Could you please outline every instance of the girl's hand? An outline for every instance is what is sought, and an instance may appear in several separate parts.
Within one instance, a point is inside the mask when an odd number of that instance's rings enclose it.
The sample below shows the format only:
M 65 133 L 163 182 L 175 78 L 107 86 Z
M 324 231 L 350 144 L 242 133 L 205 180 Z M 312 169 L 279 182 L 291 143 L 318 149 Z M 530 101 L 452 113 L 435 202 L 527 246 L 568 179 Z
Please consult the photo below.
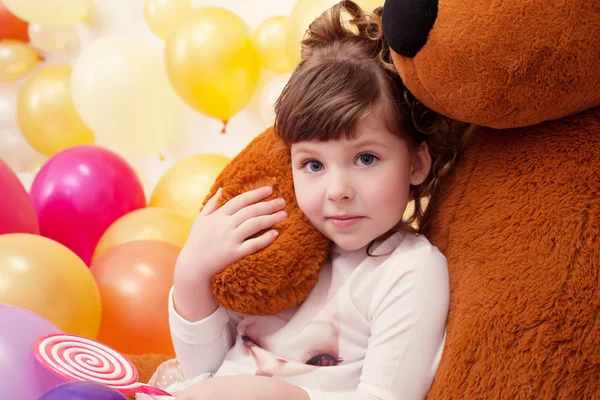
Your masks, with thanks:
M 223 190 L 221 188 L 207 203 L 195 221 L 189 236 L 179 256 L 175 272 L 176 276 L 182 276 L 195 282 L 208 282 L 211 277 L 237 261 L 268 246 L 277 238 L 278 234 L 277 230 L 269 230 L 256 237 L 252 237 L 264 230 L 268 229 L 287 218 L 287 214 L 282 210 L 285 206 L 285 202 L 282 198 L 264 202 L 260 201 L 272 194 L 272 187 L 264 187 L 238 195 L 218 209 L 218 201 Z

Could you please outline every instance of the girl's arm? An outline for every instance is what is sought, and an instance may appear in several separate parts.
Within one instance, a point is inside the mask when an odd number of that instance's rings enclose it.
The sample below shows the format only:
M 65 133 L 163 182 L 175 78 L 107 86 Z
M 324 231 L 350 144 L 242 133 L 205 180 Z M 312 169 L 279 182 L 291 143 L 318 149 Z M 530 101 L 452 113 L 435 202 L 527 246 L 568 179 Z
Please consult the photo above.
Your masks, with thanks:
M 231 330 L 235 328 L 236 321 L 232 320 L 224 308 L 218 307 L 211 315 L 197 322 L 189 322 L 179 315 L 174 305 L 173 298 L 173 289 L 169 295 L 169 321 L 172 339 L 178 361 L 182 372 L 186 379 L 190 379 L 207 372 L 216 372 L 221 365 L 232 344 L 232 335 Z

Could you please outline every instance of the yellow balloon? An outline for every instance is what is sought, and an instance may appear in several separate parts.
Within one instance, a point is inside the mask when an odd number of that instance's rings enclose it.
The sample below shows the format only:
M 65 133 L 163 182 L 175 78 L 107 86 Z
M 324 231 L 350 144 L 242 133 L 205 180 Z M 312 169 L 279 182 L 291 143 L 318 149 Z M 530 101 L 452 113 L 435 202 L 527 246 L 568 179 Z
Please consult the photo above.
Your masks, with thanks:
M 260 24 L 254 35 L 254 42 L 260 57 L 263 66 L 277 74 L 290 72 L 295 68 L 288 56 L 286 45 L 286 34 L 288 22 L 288 18 L 284 16 L 276 16 L 267 19 Z
M 197 217 L 203 202 L 215 180 L 220 173 L 231 160 L 223 156 L 211 154 L 190 156 L 180 161 L 168 170 L 156 185 L 151 195 L 149 205 L 156 207 L 162 207 L 176 211 L 192 220 Z
M 288 28 L 286 36 L 288 55 L 290 61 L 295 67 L 301 59 L 301 41 L 310 24 L 325 11 L 339 2 L 339 0 L 297 0 L 289 18 Z M 370 12 L 379 6 L 383 6 L 384 0 L 354 0 L 363 10 Z
M 137 41 L 127 37 L 107 36 L 86 46 L 74 64 L 71 81 L 71 90 L 75 107 L 82 119 L 94 133 L 98 143 L 137 153 L 157 154 L 164 149 L 172 133 L 178 129 L 183 105 L 170 85 L 161 57 Z
M 7 83 L 16 81 L 22 78 L 32 71 L 33 69 L 38 63 L 40 59 L 39 55 L 33 48 L 22 42 L 14 40 L 0 40 L 0 83 Z
M 72 25 L 82 20 L 87 14 L 90 7 L 90 0 L 2 0 L 4 6 L 16 16 L 25 21 L 33 23 L 39 23 L 48 26 L 65 26 Z
M 174 30 L 179 23 L 194 10 L 189 0 L 147 0 L 144 9 L 144 17 L 148 26 L 153 33 L 162 39 L 166 39 Z
M 168 75 L 176 91 L 188 105 L 204 114 L 226 122 L 247 105 L 256 89 L 260 74 L 260 63 L 256 49 L 253 44 L 250 29 L 242 19 L 230 11 L 215 7 L 207 7 L 194 10 L 190 17 L 185 19 L 166 41 L 165 56 Z
M 17 118 L 20 129 L 31 146 L 43 155 L 51 156 L 69 147 L 82 144 L 94 144 L 94 135 L 80 118 L 74 107 L 70 90 L 71 67 L 66 65 L 51 65 L 36 71 L 24 84 L 19 95 L 17 111 Z
M 130 212 L 114 222 L 103 234 L 96 247 L 93 256 L 92 263 L 110 249 L 119 245 L 126 243 L 143 240 L 154 240 L 166 242 L 182 247 L 187 239 L 193 223 L 193 221 L 173 211 L 161 208 L 153 207 L 147 207 Z
M 75 26 L 57 27 L 50 27 L 35 23 L 31 23 L 28 27 L 28 34 L 32 45 L 38 49 L 47 52 L 55 52 L 65 50 L 72 52 L 77 50 L 80 44 L 78 34 Z
M 0 302 L 15 305 L 35 312 L 54 324 L 64 332 L 80 335 L 95 339 L 99 330 L 101 315 L 100 294 L 95 281 L 86 264 L 74 253 L 66 247 L 50 239 L 38 235 L 26 234 L 0 234 Z

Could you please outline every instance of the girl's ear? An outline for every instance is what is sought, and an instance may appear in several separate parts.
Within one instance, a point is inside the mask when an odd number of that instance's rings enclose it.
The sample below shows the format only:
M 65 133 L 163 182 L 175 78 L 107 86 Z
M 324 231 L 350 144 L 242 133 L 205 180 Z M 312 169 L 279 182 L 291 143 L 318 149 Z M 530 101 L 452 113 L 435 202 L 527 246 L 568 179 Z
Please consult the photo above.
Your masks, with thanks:
M 412 186 L 417 186 L 423 183 L 427 177 L 430 171 L 431 167 L 432 161 L 428 146 L 426 142 L 421 142 L 412 156 L 411 167 L 410 182 Z

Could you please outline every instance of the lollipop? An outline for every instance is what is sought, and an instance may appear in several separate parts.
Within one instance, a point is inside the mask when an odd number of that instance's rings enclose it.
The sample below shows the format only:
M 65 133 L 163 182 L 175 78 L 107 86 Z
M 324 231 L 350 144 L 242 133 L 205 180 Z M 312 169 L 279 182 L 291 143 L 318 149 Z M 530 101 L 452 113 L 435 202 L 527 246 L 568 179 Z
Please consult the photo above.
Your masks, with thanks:
M 129 360 L 113 349 L 96 341 L 73 334 L 56 333 L 42 336 L 34 343 L 33 351 L 36 357 L 44 367 L 66 380 L 89 381 L 99 383 L 117 390 L 124 394 L 144 393 L 149 395 L 170 396 L 170 394 L 158 388 L 138 382 L 139 377 L 137 369 Z

